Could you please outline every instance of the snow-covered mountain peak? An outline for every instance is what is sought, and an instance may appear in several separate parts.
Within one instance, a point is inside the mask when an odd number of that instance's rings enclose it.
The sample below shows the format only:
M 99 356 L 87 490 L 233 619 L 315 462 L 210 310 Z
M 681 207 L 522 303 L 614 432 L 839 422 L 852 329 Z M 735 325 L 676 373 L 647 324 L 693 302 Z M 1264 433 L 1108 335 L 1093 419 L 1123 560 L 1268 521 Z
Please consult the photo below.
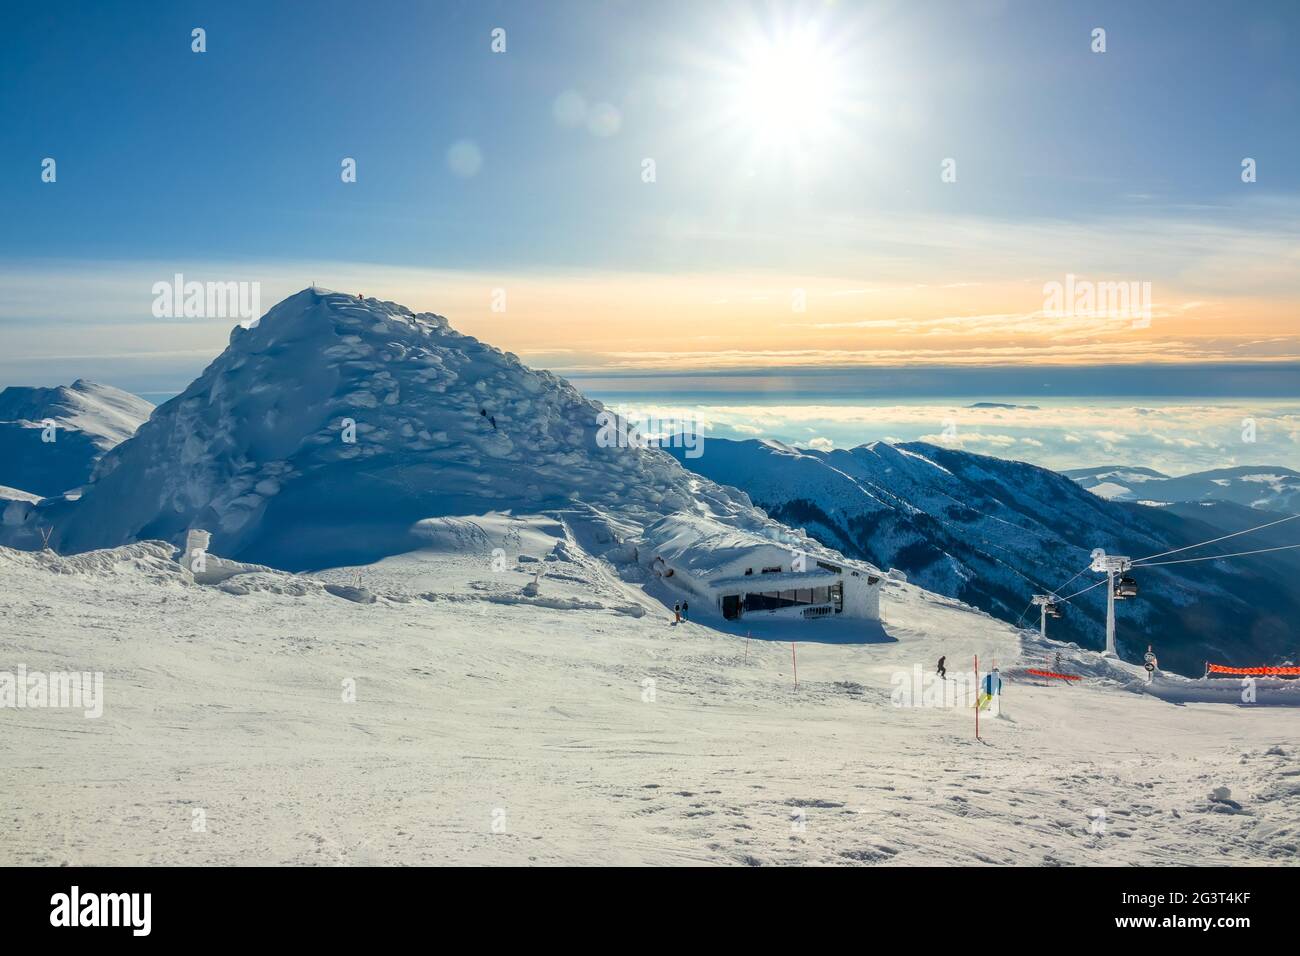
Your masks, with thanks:
M 234 330 L 228 348 L 181 394 L 161 407 L 135 437 L 105 457 L 83 499 L 57 522 L 60 549 L 77 551 L 153 538 L 179 542 L 193 526 L 213 531 L 213 552 L 291 569 L 361 561 L 418 547 L 411 528 L 426 517 L 512 510 L 519 513 L 578 507 L 614 514 L 641 525 L 678 511 L 707 514 L 759 531 L 774 524 L 743 496 L 688 474 L 671 456 L 657 449 L 610 441 L 601 428 L 602 405 L 588 400 L 557 375 L 525 366 L 517 357 L 455 331 L 444 317 L 373 299 L 309 288 L 277 304 L 255 326 Z
M 789 445 L 776 439 L 756 439 L 760 444 L 777 454 L 793 457 L 798 457 L 804 454 L 803 450 Z
M 230 344 L 245 349 L 255 349 L 277 341 L 291 341 L 300 336 L 320 330 L 320 326 L 331 326 L 336 330 L 361 328 L 380 333 L 390 329 L 419 333 L 435 330 L 450 331 L 450 324 L 445 317 L 432 313 L 417 313 L 398 303 L 312 287 L 284 299 L 248 328 L 238 326 L 232 330 Z
M 860 456 L 869 456 L 885 462 L 901 463 L 903 456 L 897 445 L 883 441 L 877 440 L 851 448 L 851 453 Z

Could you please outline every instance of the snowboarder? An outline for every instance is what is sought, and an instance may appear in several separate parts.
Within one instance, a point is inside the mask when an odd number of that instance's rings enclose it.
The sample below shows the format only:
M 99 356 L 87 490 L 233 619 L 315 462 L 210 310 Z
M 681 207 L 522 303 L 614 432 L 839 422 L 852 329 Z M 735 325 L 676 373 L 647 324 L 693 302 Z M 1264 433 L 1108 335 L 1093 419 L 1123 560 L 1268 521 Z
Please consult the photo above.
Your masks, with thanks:
M 673 623 L 675 627 L 681 620 L 681 605 L 678 603 L 674 603 L 674 614 L 675 618 Z
M 681 605 L 681 621 L 688 621 L 688 611 L 689 605 L 687 601 L 683 601 Z
M 946 669 L 945 667 L 946 655 L 939 658 L 936 671 L 939 677 L 946 680 Z

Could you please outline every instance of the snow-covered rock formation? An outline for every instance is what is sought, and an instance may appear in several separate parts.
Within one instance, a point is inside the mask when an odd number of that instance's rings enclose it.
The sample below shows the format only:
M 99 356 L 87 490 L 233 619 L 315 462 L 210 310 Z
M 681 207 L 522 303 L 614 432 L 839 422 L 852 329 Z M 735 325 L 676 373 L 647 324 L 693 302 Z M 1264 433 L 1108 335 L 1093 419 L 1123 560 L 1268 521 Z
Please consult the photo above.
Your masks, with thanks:
M 533 514 L 561 507 L 619 527 L 613 541 L 666 514 L 690 510 L 763 533 L 785 533 L 741 495 L 687 473 L 668 453 L 655 449 L 604 446 L 598 439 L 601 408 L 551 373 L 528 368 L 515 357 L 455 331 L 441 315 L 415 313 L 397 304 L 308 288 L 276 305 L 255 327 L 233 329 L 229 346 L 181 395 L 161 406 L 135 436 L 105 456 L 80 501 L 53 503 L 32 517 L 55 527 L 53 543 L 62 552 L 77 552 L 154 538 L 181 545 L 189 528 L 210 529 L 214 554 L 295 570 L 369 561 L 421 547 L 421 522 L 431 517 L 506 510 Z

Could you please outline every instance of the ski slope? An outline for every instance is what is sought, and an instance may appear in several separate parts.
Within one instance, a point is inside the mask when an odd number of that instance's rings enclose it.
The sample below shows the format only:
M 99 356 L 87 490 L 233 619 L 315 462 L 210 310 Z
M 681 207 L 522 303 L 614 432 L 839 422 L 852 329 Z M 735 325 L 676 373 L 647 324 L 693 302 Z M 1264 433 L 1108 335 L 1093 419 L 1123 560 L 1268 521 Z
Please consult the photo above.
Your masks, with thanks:
M 364 566 L 300 575 L 261 570 L 201 586 L 156 542 L 69 557 L 0 549 L 0 667 L 103 670 L 106 708 L 98 720 L 65 709 L 0 709 L 0 761 L 7 783 L 0 837 L 1 864 L 827 864 L 834 865 L 1295 863 L 1300 842 L 1300 759 L 1292 707 L 1170 702 L 1143 693 L 1130 669 L 1020 631 L 958 603 L 897 582 L 887 584 L 881 625 L 855 627 L 841 621 L 727 624 L 693 606 L 692 623 L 672 626 L 667 585 L 616 548 L 605 561 L 583 548 L 564 515 L 492 515 L 432 519 L 422 549 Z M 974 739 L 973 710 L 893 706 L 895 680 L 946 655 L 950 675 L 962 674 L 977 654 L 1006 676 L 1002 716 L 982 720 L 983 743 Z M 1078 686 L 1043 686 L 1020 673 L 1059 652 L 1086 677 Z M 355 703 L 342 700 L 348 679 L 355 681 Z M 798 641 L 796 690 L 789 641 Z

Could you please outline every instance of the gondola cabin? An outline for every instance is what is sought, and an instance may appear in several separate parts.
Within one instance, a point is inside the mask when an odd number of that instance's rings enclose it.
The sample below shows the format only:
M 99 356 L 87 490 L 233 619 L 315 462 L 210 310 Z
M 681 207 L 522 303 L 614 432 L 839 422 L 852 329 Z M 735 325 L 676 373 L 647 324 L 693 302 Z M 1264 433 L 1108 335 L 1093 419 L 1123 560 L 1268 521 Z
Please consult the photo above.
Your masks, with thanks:
M 1138 586 L 1134 578 L 1126 575 L 1119 578 L 1115 584 L 1114 595 L 1117 599 L 1126 599 L 1138 596 Z

